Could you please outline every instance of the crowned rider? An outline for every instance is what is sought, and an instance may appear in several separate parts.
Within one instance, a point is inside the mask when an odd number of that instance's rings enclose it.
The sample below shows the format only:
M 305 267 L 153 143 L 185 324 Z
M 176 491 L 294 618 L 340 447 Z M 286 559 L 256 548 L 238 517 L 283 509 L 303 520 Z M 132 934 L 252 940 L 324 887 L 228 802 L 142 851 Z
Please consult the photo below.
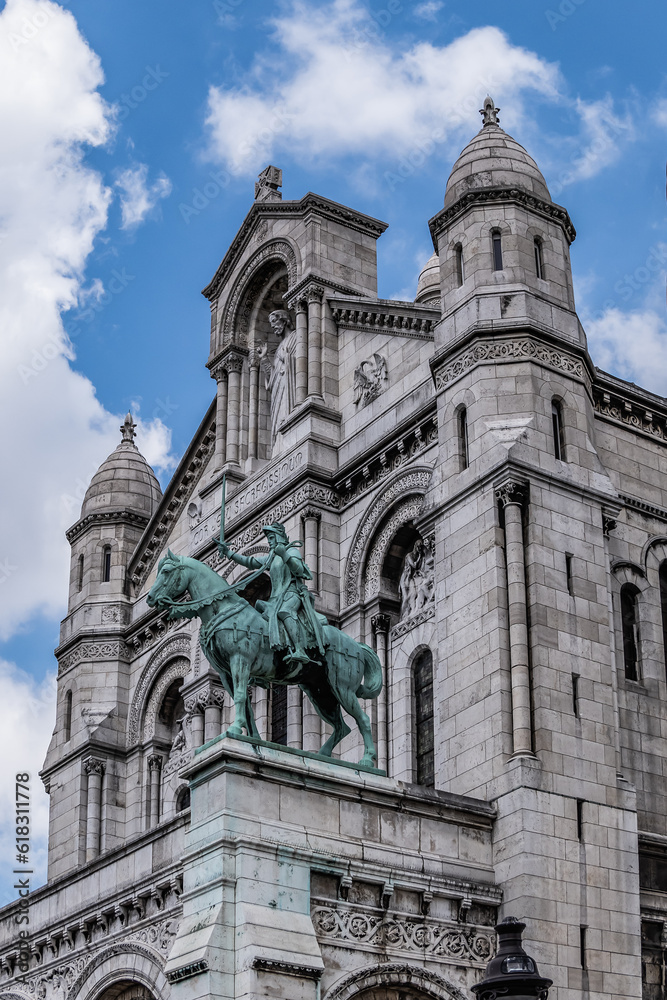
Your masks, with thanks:
M 271 585 L 271 595 L 267 601 L 256 601 L 256 609 L 269 621 L 269 641 L 272 649 L 283 649 L 287 646 L 291 651 L 284 657 L 289 663 L 304 664 L 311 661 L 305 649 L 315 647 L 324 655 L 324 643 L 321 618 L 314 609 L 311 596 L 304 582 L 313 578 L 295 543 L 289 541 L 283 524 L 277 523 L 263 527 L 270 549 L 267 557 L 244 556 L 232 551 L 225 542 L 218 541 L 218 547 L 222 555 L 251 570 L 265 569 L 269 574 Z

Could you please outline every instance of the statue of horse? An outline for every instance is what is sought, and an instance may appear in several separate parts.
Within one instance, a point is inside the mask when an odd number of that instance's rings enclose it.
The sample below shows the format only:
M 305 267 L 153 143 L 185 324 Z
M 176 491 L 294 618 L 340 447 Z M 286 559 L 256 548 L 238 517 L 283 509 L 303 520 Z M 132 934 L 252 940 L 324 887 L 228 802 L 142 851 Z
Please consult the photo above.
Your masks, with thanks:
M 377 698 L 382 688 L 382 667 L 376 654 L 369 646 L 358 642 L 331 625 L 324 625 L 325 653 L 323 657 L 317 650 L 307 650 L 312 660 L 307 664 L 287 662 L 282 651 L 272 650 L 269 644 L 269 625 L 267 620 L 247 601 L 224 578 L 198 559 L 174 555 L 170 549 L 159 565 L 157 578 L 147 598 L 149 607 L 168 608 L 172 619 L 199 617 L 201 621 L 200 640 L 205 656 L 220 676 L 224 687 L 234 701 L 235 717 L 226 734 L 259 737 L 249 698 L 249 685 L 256 684 L 267 688 L 271 683 L 298 684 L 322 719 L 334 728 L 319 752 L 327 757 L 350 731 L 342 716 L 341 706 L 353 717 L 363 738 L 364 752 L 360 764 L 374 767 L 376 755 L 369 718 L 359 703 L 358 698 Z M 187 591 L 191 601 L 177 601 Z

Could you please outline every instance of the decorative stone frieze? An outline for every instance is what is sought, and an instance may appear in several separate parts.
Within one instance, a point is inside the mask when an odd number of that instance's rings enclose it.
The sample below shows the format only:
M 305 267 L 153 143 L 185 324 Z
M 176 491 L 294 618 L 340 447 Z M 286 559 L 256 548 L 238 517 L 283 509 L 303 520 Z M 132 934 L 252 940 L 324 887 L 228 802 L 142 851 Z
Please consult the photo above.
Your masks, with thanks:
M 593 387 L 593 402 L 595 411 L 603 418 L 627 425 L 638 431 L 662 442 L 667 442 L 667 414 L 664 410 L 658 411 L 653 407 L 648 407 L 645 403 L 618 392 L 608 391 L 598 386 Z
M 133 696 L 129 714 L 128 731 L 128 746 L 132 746 L 138 741 L 140 733 L 139 729 L 143 716 L 147 698 L 163 666 L 169 659 L 179 657 L 189 658 L 191 646 L 191 639 L 189 633 L 173 636 L 153 655 L 142 672 Z M 178 666 L 182 671 L 185 665 L 181 662 Z
M 65 655 L 59 659 L 59 674 L 63 674 L 72 667 L 83 661 L 112 660 L 119 660 L 127 662 L 131 659 L 131 649 L 122 639 L 105 642 L 81 642 Z
M 452 205 L 442 210 L 428 222 L 433 241 L 434 251 L 438 250 L 437 235 L 442 229 L 451 224 L 457 216 L 471 209 L 477 204 L 483 205 L 495 201 L 505 204 L 510 200 L 561 224 L 570 243 L 576 238 L 576 231 L 566 210 L 556 204 L 542 200 L 521 189 L 493 188 L 482 188 L 470 191 Z
M 390 636 L 392 640 L 400 639 L 414 629 L 421 625 L 435 616 L 435 603 L 430 603 L 429 605 L 409 618 L 396 624 L 391 631 Z
M 334 320 L 339 328 L 390 333 L 394 335 L 415 337 L 426 340 L 433 340 L 432 328 L 440 317 L 439 311 L 406 303 L 404 308 L 398 303 L 388 301 L 379 303 L 343 302 L 338 299 L 331 299 L 330 303 Z
M 442 365 L 434 364 L 434 376 L 436 389 L 442 389 L 451 385 L 474 367 L 484 363 L 534 359 L 550 367 L 583 380 L 585 373 L 583 361 L 562 349 L 555 349 L 530 338 L 504 340 L 494 339 L 490 341 L 479 341 L 460 352 L 453 359 L 449 358 Z
M 322 1000 L 349 1000 L 358 995 L 366 995 L 377 990 L 380 995 L 387 995 L 387 991 L 397 991 L 399 995 L 412 995 L 416 993 L 431 1000 L 468 1000 L 468 994 L 436 973 L 424 969 L 412 964 L 402 964 L 381 962 L 371 967 L 366 966 L 339 980 L 325 996 Z

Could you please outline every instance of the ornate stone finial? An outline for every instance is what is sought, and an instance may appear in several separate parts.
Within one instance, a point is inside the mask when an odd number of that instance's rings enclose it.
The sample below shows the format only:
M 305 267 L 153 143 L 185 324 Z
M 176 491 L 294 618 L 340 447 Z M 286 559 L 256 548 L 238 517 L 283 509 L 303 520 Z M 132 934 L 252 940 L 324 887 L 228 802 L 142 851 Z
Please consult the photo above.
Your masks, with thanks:
M 278 190 L 282 185 L 282 170 L 272 165 L 268 165 L 258 176 L 258 180 L 255 184 L 255 201 L 271 201 L 282 200 L 282 193 Z
M 123 423 L 120 428 L 123 442 L 128 442 L 132 444 L 134 443 L 136 425 L 133 421 L 132 414 L 128 411 Z
M 479 112 L 483 118 L 483 127 L 494 125 L 499 126 L 499 121 L 498 117 L 500 110 L 499 108 L 495 107 L 493 99 L 488 94 L 484 101 L 483 107 Z

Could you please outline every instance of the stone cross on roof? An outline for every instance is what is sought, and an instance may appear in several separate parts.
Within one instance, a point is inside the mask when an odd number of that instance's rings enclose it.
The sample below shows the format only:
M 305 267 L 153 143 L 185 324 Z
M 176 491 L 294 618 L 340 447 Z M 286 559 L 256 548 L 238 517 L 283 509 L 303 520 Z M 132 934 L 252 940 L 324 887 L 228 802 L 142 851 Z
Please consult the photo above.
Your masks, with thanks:
M 136 425 L 133 421 L 132 414 L 128 411 L 123 423 L 120 428 L 122 438 L 122 442 L 128 442 L 132 444 L 134 443 Z
M 494 125 L 499 126 L 499 121 L 498 117 L 500 110 L 499 108 L 495 107 L 493 99 L 489 96 L 486 96 L 483 107 L 479 112 L 483 118 L 483 127 Z

